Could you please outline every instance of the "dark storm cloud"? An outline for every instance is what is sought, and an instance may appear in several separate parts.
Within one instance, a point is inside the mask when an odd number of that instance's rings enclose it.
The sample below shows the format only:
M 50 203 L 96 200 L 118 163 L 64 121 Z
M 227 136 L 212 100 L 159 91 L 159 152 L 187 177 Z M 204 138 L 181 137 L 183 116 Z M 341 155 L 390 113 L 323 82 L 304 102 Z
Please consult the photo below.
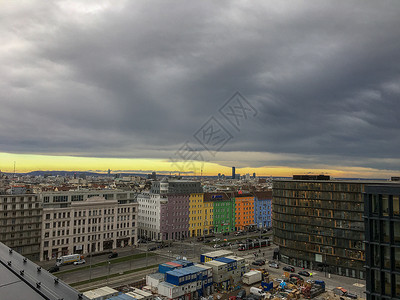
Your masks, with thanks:
M 278 165 L 307 166 L 351 165 L 377 168 L 394 169 L 399 168 L 400 126 L 399 116 L 400 108 L 400 3 L 396 1 L 307 2 L 291 1 L 277 3 L 266 1 L 253 2 L 209 1 L 196 2 L 142 1 L 105 1 L 59 2 L 27 1 L 21 4 L 5 3 L 0 11 L 0 63 L 1 93 L 0 152 L 56 154 L 108 157 L 169 157 L 213 115 L 220 119 L 234 137 L 213 160 L 229 165 L 227 153 L 244 152 L 270 153 L 274 158 L 270 160 L 262 155 L 250 154 L 246 164 L 250 166 Z M 258 109 L 257 117 L 250 120 L 237 131 L 218 114 L 218 110 L 235 91 L 239 91 Z M 240 161 L 243 156 L 239 155 L 232 161 Z

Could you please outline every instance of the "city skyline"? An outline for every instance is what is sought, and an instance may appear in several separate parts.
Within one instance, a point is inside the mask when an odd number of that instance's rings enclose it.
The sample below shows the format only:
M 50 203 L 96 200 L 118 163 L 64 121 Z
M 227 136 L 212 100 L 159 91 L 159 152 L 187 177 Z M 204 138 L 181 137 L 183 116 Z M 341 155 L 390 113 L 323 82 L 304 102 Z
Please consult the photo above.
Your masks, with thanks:
M 375 2 L 371 1 L 335 2 L 286 2 L 260 1 L 171 3 L 162 1 L 105 1 L 42 1 L 2 2 L 0 11 L 1 69 L 0 169 L 12 173 L 15 160 L 19 171 L 48 170 L 149 170 L 200 175 L 230 174 L 230 168 L 235 165 L 239 174 L 254 173 L 264 176 L 290 176 L 296 173 L 326 173 L 336 177 L 386 178 L 399 175 L 400 122 L 398 117 L 400 89 L 399 79 L 400 43 L 400 3 L 396 1 Z M 195 172 L 189 162 L 192 158 L 198 161 Z

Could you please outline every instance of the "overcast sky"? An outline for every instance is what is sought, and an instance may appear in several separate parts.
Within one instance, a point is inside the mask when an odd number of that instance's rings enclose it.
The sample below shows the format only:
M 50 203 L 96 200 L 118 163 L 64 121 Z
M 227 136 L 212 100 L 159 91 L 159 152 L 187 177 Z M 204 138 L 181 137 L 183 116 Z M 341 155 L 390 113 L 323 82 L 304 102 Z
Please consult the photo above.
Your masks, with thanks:
M 41 1 L 0 1 L 0 152 L 101 157 L 146 158 L 169 158 L 188 140 L 193 149 L 204 150 L 203 145 L 194 137 L 210 124 L 208 120 L 213 116 L 225 130 L 226 139 L 214 153 L 202 152 L 207 160 L 227 166 L 233 165 L 255 167 L 278 165 L 296 167 L 350 166 L 392 170 L 399 170 L 400 163 L 400 1 L 136 1 Z M 244 96 L 247 114 L 236 126 L 222 115 L 224 104 L 237 92 Z

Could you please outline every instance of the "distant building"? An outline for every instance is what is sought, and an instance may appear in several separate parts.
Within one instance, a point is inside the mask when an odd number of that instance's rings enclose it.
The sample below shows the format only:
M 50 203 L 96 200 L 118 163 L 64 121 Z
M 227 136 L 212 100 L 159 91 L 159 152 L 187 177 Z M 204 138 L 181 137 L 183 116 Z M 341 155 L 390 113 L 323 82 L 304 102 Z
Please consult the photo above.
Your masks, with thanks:
M 201 205 L 201 200 L 203 189 L 200 182 L 186 180 L 170 179 L 165 177 L 160 181 L 153 181 L 149 193 L 143 193 L 138 196 L 139 210 L 139 236 L 145 238 L 150 238 L 158 240 L 166 240 L 181 239 L 189 237 L 191 233 L 189 224 L 190 216 L 190 205 L 191 201 L 200 201 L 197 205 Z M 191 223 L 196 235 L 198 229 L 202 229 L 203 225 L 197 225 L 202 222 Z M 196 213 L 196 217 L 202 216 L 202 212 Z
M 254 215 L 254 223 L 257 227 L 270 228 L 272 225 L 271 217 L 272 211 L 272 191 L 267 191 L 263 192 L 255 192 Z
M 254 209 L 254 196 L 250 194 L 238 194 L 234 196 L 235 206 L 235 216 L 236 214 L 235 223 L 235 230 L 246 230 L 250 228 L 255 226 L 254 219 L 255 221 L 254 214 L 255 210 Z
M 231 193 L 221 192 L 215 193 L 207 193 L 204 195 L 204 199 L 209 201 L 213 203 L 213 220 L 214 232 L 229 232 L 235 230 L 235 203 L 233 199 Z
M 256 177 L 256 173 L 253 173 L 253 177 L 255 180 Z
M 42 206 L 36 194 L 24 194 L 22 195 L 0 195 L 0 241 L 16 251 L 32 260 L 38 260 L 39 258 L 41 233 L 42 215 Z
M 364 224 L 363 220 L 364 206 L 363 193 L 366 184 L 371 182 L 317 180 L 308 178 L 304 180 L 273 180 L 273 216 L 274 242 L 279 246 L 281 259 L 285 263 L 305 268 L 326 270 L 330 273 L 351 277 L 365 279 L 365 273 L 364 264 L 365 260 L 364 243 Z
M 132 192 L 113 190 L 95 190 L 91 191 L 45 192 L 38 195 L 43 204 L 43 215 L 40 248 L 40 260 L 44 260 L 58 257 L 63 255 L 76 253 L 83 254 L 99 252 L 135 244 L 137 243 L 137 217 L 138 205 L 136 201 L 136 194 Z
M 293 180 L 330 180 L 330 176 L 326 175 L 310 175 L 306 174 L 308 175 L 293 175 Z
M 400 299 L 400 185 L 381 185 L 367 186 L 365 189 L 364 199 L 365 203 L 365 212 L 364 216 L 366 233 L 365 235 L 366 259 L 365 265 L 366 269 L 366 290 L 367 300 L 378 299 Z
M 232 167 L 232 179 L 236 179 L 235 168 L 236 167 Z

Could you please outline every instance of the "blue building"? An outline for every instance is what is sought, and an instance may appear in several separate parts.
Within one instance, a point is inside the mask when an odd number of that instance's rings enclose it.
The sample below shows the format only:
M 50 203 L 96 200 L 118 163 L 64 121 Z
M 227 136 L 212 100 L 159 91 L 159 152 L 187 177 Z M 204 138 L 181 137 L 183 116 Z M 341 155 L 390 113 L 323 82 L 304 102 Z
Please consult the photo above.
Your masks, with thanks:
M 271 219 L 272 207 L 271 205 L 272 201 L 272 191 L 265 191 L 261 192 L 256 192 L 255 195 L 254 211 L 255 209 L 254 218 L 254 224 L 259 228 L 261 227 L 266 228 L 270 228 L 272 225 Z

